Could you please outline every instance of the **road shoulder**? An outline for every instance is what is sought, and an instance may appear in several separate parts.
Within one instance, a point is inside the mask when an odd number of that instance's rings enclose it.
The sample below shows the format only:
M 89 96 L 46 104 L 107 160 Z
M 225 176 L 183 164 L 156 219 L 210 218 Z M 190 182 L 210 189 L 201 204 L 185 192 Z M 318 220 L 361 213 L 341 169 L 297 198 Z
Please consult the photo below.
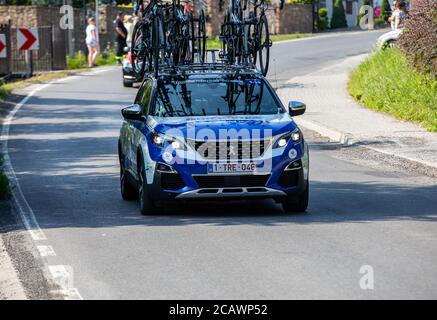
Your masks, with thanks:
M 412 123 L 399 121 L 390 116 L 365 108 L 351 98 L 347 91 L 347 83 L 350 71 L 365 59 L 368 55 L 360 55 L 345 59 L 343 62 L 300 77 L 293 78 L 286 82 L 278 91 L 278 95 L 285 104 L 290 100 L 300 100 L 306 103 L 307 111 L 304 116 L 295 118 L 297 124 L 317 132 L 333 141 L 348 145 L 361 145 L 372 150 L 409 162 L 416 166 L 421 166 L 426 174 L 437 178 L 437 134 L 428 132 L 424 128 Z
M 46 263 L 39 253 L 34 242 L 19 217 L 13 204 L 13 198 L 9 201 L 0 201 L 0 300 L 7 299 L 61 299 L 65 298 L 60 292 L 59 286 L 54 283 L 49 274 Z M 77 72 L 69 74 L 65 76 L 47 81 L 35 83 L 28 81 L 25 86 L 21 86 L 6 97 L 4 100 L 0 101 L 0 129 L 2 130 L 10 114 L 19 103 L 34 89 L 43 86 L 47 83 L 61 81 L 67 77 L 74 76 L 80 73 L 84 74 L 88 73 L 92 74 L 102 72 L 112 67 L 103 67 L 83 72 Z M 0 136 L 0 155 L 3 156 L 1 152 L 4 148 L 7 137 Z M 17 182 L 12 180 L 8 175 L 10 188 L 14 188 Z
M 0 300 L 22 300 L 26 299 L 26 296 L 24 290 L 18 277 L 17 271 L 13 265 L 5 246 L 3 243 L 2 237 L 0 237 L 0 295 Z M 5 204 L 0 204 L 1 207 L 5 206 Z

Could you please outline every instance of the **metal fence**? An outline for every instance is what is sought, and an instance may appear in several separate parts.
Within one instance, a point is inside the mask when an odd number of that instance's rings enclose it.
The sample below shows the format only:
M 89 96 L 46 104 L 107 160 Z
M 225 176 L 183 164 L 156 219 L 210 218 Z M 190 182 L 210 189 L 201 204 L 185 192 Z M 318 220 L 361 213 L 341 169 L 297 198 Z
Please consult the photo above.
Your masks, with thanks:
M 0 59 L 0 74 L 26 74 L 35 72 L 39 72 L 66 69 L 66 32 L 57 26 L 38 26 L 39 50 L 29 50 L 28 54 L 24 51 L 19 51 L 17 40 L 18 28 L 14 27 L 10 24 L 1 26 L 0 33 L 5 33 L 8 45 L 7 58 Z

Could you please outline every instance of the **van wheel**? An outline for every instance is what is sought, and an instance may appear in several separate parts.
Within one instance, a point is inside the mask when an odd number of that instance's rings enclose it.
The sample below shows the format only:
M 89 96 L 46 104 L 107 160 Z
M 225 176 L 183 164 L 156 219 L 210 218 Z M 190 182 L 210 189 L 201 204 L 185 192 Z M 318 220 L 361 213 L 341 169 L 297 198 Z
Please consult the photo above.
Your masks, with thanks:
M 123 82 L 123 86 L 126 87 L 133 87 L 133 83 L 132 82 L 124 81 Z
M 289 213 L 300 213 L 305 212 L 308 206 L 309 200 L 309 183 L 307 183 L 307 187 L 305 189 L 300 195 L 291 197 L 291 196 L 286 199 L 286 200 L 282 202 L 282 205 L 284 212 Z
M 140 211 L 142 215 L 148 215 L 155 214 L 159 213 L 159 209 L 151 198 L 147 191 L 147 183 L 145 177 L 145 171 L 144 164 L 142 159 L 138 159 L 139 161 L 138 175 L 139 181 L 138 179 L 139 186 L 138 191 L 139 203 Z

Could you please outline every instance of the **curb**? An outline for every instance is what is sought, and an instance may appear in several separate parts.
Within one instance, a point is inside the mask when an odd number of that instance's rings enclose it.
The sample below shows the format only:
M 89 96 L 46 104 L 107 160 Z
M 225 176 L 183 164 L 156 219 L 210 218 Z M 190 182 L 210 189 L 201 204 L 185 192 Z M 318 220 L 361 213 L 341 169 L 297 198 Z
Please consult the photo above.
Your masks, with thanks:
M 359 146 L 380 153 L 384 154 L 388 156 L 395 157 L 430 170 L 436 172 L 434 175 L 431 171 L 430 174 L 432 176 L 437 177 L 437 164 L 421 160 L 408 157 L 367 145 L 362 141 L 356 138 L 351 134 L 339 131 L 320 124 L 313 121 L 311 121 L 297 118 L 293 120 L 299 125 L 309 130 L 314 131 L 322 136 L 327 138 L 333 142 L 339 143 L 344 146 Z
M 0 299 L 11 300 L 26 300 L 26 295 L 20 281 L 19 280 L 17 272 L 13 265 L 12 261 L 3 243 L 2 237 L 0 235 L 0 267 L 1 271 L 0 276 Z

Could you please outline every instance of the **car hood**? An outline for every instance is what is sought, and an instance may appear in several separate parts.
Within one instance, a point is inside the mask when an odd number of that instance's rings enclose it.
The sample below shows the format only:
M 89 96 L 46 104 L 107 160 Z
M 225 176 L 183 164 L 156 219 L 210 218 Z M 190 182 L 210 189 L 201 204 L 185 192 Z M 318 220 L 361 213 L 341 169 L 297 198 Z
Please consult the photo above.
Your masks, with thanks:
M 225 129 L 230 130 L 239 131 L 244 129 L 249 131 L 251 137 L 256 130 L 259 130 L 259 137 L 277 136 L 276 135 L 294 130 L 297 126 L 288 113 L 280 113 L 272 115 L 244 115 L 222 116 L 205 116 L 183 117 L 158 117 L 148 116 L 148 124 L 155 132 L 183 138 L 194 138 L 194 133 L 197 138 L 199 133 L 210 132 L 214 132 L 215 136 L 219 138 L 221 130 Z

